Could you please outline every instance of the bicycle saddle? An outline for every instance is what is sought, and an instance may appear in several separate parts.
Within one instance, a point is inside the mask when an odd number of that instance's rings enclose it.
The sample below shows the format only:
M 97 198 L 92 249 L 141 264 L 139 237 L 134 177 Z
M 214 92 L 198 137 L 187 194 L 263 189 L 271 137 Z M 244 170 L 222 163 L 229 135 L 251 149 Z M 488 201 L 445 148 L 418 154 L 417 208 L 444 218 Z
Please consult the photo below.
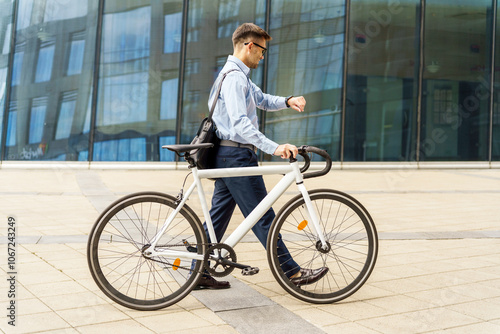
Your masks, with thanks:
M 198 144 L 189 144 L 169 145 L 165 145 L 161 147 L 175 152 L 179 154 L 182 153 L 190 151 L 195 149 L 208 148 L 213 147 L 214 143 L 202 143 Z

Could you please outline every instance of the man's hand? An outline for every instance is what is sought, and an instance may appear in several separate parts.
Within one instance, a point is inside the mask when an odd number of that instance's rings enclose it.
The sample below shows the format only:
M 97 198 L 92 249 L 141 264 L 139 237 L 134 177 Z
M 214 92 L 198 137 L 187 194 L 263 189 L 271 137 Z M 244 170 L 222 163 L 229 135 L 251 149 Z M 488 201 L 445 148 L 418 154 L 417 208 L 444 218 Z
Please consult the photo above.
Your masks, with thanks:
M 283 159 L 287 159 L 291 157 L 291 156 L 295 157 L 298 153 L 298 149 L 296 146 L 289 144 L 281 144 L 283 145 L 279 145 L 274 153 L 275 156 L 279 156 Z
M 290 107 L 300 112 L 303 112 L 306 104 L 306 101 L 304 97 L 303 96 L 299 96 L 297 97 L 293 97 L 288 100 L 288 105 L 289 103 Z

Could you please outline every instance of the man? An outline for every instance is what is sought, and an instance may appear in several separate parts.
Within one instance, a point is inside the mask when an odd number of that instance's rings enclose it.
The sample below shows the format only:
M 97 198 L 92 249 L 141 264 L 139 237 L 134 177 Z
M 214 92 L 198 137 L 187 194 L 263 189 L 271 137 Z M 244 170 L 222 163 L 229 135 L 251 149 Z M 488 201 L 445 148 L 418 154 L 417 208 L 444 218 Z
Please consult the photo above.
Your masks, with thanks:
M 209 108 L 212 104 L 222 76 L 230 70 L 236 69 L 228 74 L 223 82 L 221 92 L 213 116 L 221 143 L 216 159 L 216 168 L 258 166 L 258 159 L 255 152 L 257 148 L 268 154 L 279 156 L 284 159 L 297 156 L 298 150 L 296 146 L 289 144 L 280 145 L 265 137 L 258 129 L 258 122 L 256 107 L 269 111 L 291 108 L 303 113 L 306 102 L 302 96 L 296 97 L 290 96 L 286 98 L 264 94 L 249 78 L 250 69 L 256 69 L 267 51 L 266 44 L 272 38 L 263 29 L 252 23 L 244 23 L 235 30 L 232 37 L 234 52 L 228 59 L 213 87 L 209 99 Z M 267 194 L 262 176 L 222 178 L 216 180 L 210 213 L 218 242 L 220 242 L 229 223 L 236 203 L 245 217 L 254 209 Z M 314 270 L 301 268 L 292 258 L 283 242 L 277 247 L 283 270 L 293 283 L 299 286 L 316 282 L 327 273 L 328 268 L 321 268 Z M 272 207 L 252 229 L 259 240 L 265 247 L 270 226 L 275 216 Z M 229 282 L 216 280 L 205 274 L 196 288 L 222 289 L 231 287 Z

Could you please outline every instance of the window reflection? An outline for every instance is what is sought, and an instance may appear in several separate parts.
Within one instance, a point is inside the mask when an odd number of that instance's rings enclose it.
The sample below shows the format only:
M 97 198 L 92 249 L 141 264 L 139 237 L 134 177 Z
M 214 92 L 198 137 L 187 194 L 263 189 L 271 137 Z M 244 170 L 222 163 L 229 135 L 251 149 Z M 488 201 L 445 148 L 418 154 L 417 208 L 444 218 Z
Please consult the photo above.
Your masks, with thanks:
M 45 0 L 44 22 L 72 19 L 85 16 L 88 14 L 88 1 L 57 0 Z
M 484 97 L 489 88 L 488 82 L 490 65 L 490 53 L 487 47 L 489 36 L 489 16 L 491 12 L 491 2 L 484 0 L 473 2 L 465 0 L 457 0 L 454 7 L 440 0 L 427 1 L 425 35 L 425 64 L 422 109 L 422 137 L 420 145 L 420 160 L 487 160 L 488 136 L 489 101 Z
M 71 35 L 69 57 L 68 61 L 67 74 L 68 76 L 82 73 L 83 60 L 84 56 L 85 44 L 85 32 L 78 32 Z
M 161 95 L 162 96 L 161 101 L 161 106 L 160 119 L 168 119 L 175 120 L 177 117 L 177 99 L 178 83 L 178 79 L 171 79 L 162 82 Z
M 9 160 L 77 160 L 81 152 L 88 151 L 88 134 L 83 133 L 84 128 L 89 128 L 90 119 L 86 119 L 93 80 L 93 58 L 96 32 L 98 0 L 82 0 L 74 3 L 67 0 L 47 0 L 43 1 L 19 0 L 17 22 L 15 36 L 16 43 L 13 58 L 7 139 L 8 149 L 4 157 Z
M 51 77 L 53 63 L 55 48 L 55 40 L 51 38 L 41 42 L 39 51 L 38 55 L 38 59 L 36 69 L 35 82 L 39 82 L 50 81 Z
M 269 44 L 269 56 L 268 93 L 282 96 L 303 95 L 307 101 L 306 112 L 301 114 L 288 110 L 266 114 L 265 134 L 278 143 L 290 142 L 299 145 L 305 144 L 317 146 L 328 150 L 333 159 L 339 159 L 342 73 L 344 37 L 344 1 L 315 1 L 295 0 L 293 1 L 273 1 L 270 35 L 274 38 Z M 265 160 L 271 158 L 264 155 Z
M 164 15 L 164 49 L 164 53 L 176 53 L 180 52 L 181 41 L 182 19 L 182 12 L 178 11 L 180 12 L 170 13 Z
M 31 22 L 32 11 L 33 11 L 34 0 L 22 0 L 18 2 L 18 5 L 17 28 L 17 30 L 21 30 L 30 26 Z
M 3 41 L 3 43 L 2 54 L 7 55 L 10 51 L 11 32 L 12 24 L 9 23 L 4 31 L 4 29 L 1 29 L 2 33 L 3 32 L 5 33 L 0 34 L 0 41 L 4 40 Z
M 12 77 L 12 86 L 15 86 L 20 84 L 21 80 L 21 75 L 23 63 L 24 55 L 24 50 L 23 52 L 25 45 L 23 44 L 19 44 L 17 45 L 16 46 L 16 50 L 14 56 L 13 62 Z
M 42 142 L 43 133 L 46 114 L 47 104 L 47 97 L 42 97 L 40 98 L 36 98 L 32 100 L 32 103 L 30 116 L 29 139 L 29 144 L 33 144 Z
M 182 27 L 182 0 L 142 1 L 139 7 L 135 1 L 105 1 L 102 39 L 100 73 L 96 122 L 96 129 L 93 160 L 116 160 L 145 161 L 175 158 L 172 156 L 161 156 L 160 137 L 175 135 L 177 113 L 179 57 Z
M 398 161 L 415 159 L 415 152 L 411 144 L 416 132 L 415 122 L 417 115 L 417 99 L 419 54 L 418 45 L 419 28 L 416 23 L 419 16 L 418 10 L 419 0 L 413 0 L 402 3 L 376 3 L 366 0 L 352 0 L 351 6 L 347 66 L 347 87 L 345 113 L 344 161 Z
M 171 161 L 176 158 L 172 152 L 160 149 L 162 145 L 189 142 L 208 111 L 208 92 L 232 50 L 231 34 L 242 22 L 253 22 L 264 28 L 269 13 L 269 33 L 274 39 L 270 42 L 266 62 L 251 72 L 251 79 L 268 93 L 283 96 L 304 94 L 308 102 L 306 112 L 298 114 L 290 110 L 261 114 L 261 128 L 268 137 L 278 142 L 315 145 L 327 149 L 334 158 L 346 161 L 426 161 L 475 160 L 500 160 L 500 6 L 494 11 L 490 0 L 425 0 L 391 1 L 349 0 L 350 7 L 348 33 L 344 31 L 346 1 L 342 0 L 105 0 L 0 0 L 0 138 L 5 137 L 2 157 L 8 160 L 70 160 Z M 494 68 L 492 68 L 493 21 L 497 19 Z M 98 7 L 104 4 L 101 31 L 97 31 Z M 425 26 L 420 27 L 420 4 L 425 5 Z M 180 60 L 183 38 L 187 40 L 185 60 Z M 100 45 L 99 64 L 94 64 L 96 43 Z M 95 129 L 93 146 L 89 149 L 89 136 Z M 344 83 L 344 51 L 348 52 L 345 65 L 347 71 Z M 94 83 L 94 67 L 98 70 L 98 83 Z M 426 42 L 420 59 L 420 41 Z M 185 37 L 181 28 L 185 22 L 187 29 Z M 95 128 L 91 128 L 92 115 L 96 120 Z M 17 8 L 15 21 L 12 16 L 13 8 Z M 495 86 L 491 91 L 491 72 Z M 182 13 L 186 1 L 188 13 Z
M 187 51 L 184 84 L 181 136 L 180 143 L 190 142 L 194 136 L 202 119 L 208 114 L 208 96 L 215 78 L 227 59 L 227 56 L 233 53 L 231 36 L 237 26 L 244 22 L 254 22 L 264 26 L 265 1 L 257 0 L 233 1 L 223 0 L 215 2 L 197 0 L 189 1 L 187 41 Z M 262 66 L 256 71 L 252 71 L 252 81 L 262 86 Z
M 7 125 L 7 138 L 6 145 L 7 147 L 11 147 L 16 145 L 16 139 L 17 117 L 17 103 L 13 102 L 11 102 L 9 106 L 8 118 Z
M 64 92 L 62 95 L 59 109 L 59 113 L 55 137 L 56 141 L 58 139 L 70 138 L 71 132 L 75 110 L 76 104 L 77 95 L 77 91 L 71 91 L 69 92 Z

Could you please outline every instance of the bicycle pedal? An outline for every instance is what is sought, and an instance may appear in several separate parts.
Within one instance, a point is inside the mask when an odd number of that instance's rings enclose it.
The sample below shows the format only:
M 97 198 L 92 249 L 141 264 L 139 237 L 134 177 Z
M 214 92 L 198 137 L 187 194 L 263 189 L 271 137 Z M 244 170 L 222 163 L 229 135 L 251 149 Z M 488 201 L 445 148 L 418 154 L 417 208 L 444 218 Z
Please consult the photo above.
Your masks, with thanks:
M 242 270 L 242 275 L 247 276 L 254 275 L 258 273 L 259 272 L 259 268 L 257 267 L 247 267 L 243 269 Z

